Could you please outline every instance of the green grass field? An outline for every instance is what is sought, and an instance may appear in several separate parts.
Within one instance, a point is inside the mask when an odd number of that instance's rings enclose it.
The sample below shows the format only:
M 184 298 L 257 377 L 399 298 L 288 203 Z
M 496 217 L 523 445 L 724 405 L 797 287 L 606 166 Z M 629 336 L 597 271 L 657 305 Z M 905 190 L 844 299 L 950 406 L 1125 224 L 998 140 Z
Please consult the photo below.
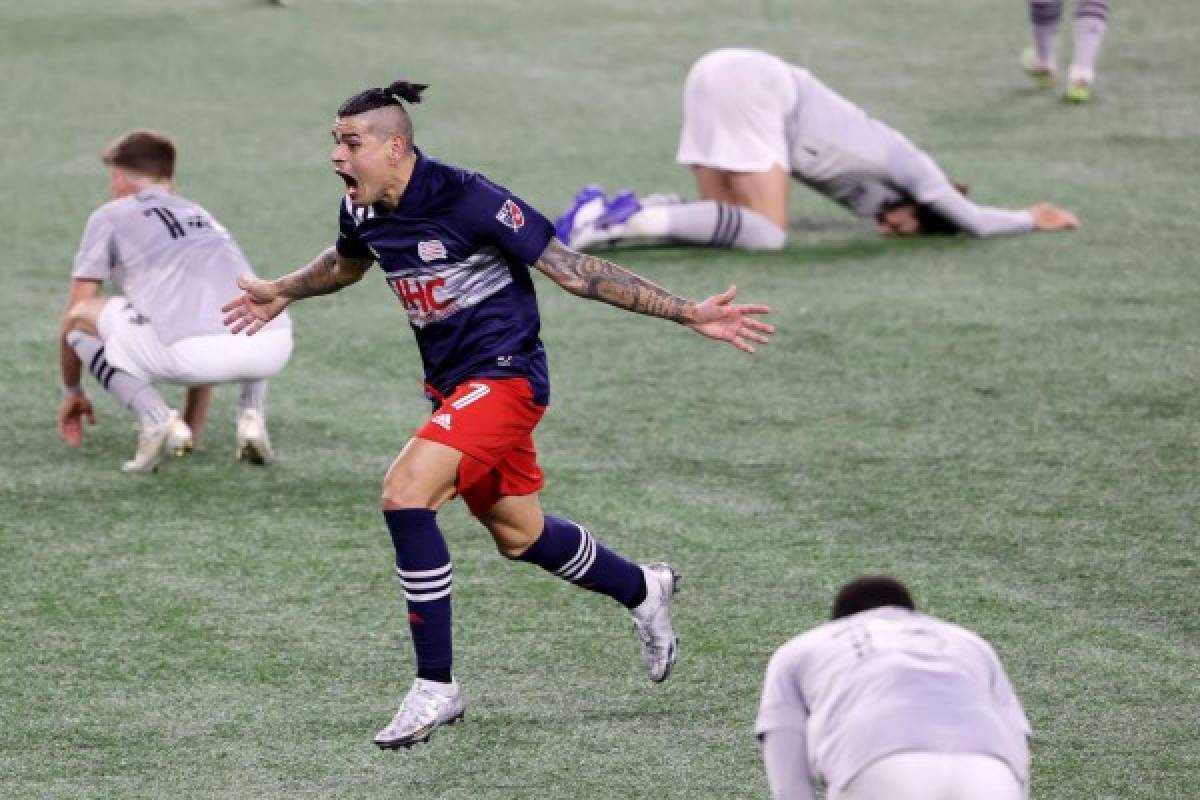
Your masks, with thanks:
M 0 431 L 0 796 L 16 798 L 752 798 L 768 791 L 750 731 L 763 669 L 775 646 L 824 618 L 833 588 L 858 572 L 886 570 L 908 580 L 927 610 L 978 630 L 998 647 L 1035 726 L 1033 796 L 1041 800 L 1189 800 L 1200 796 L 1199 321 L 1200 75 L 1194 64 L 1200 21 L 1192 0 L 1116 5 L 1095 103 L 1074 109 L 1029 88 L 1016 63 L 1028 31 L 1020 2 L 910 0 L 901 4 L 702 0 L 669 3 L 316 2 L 282 11 L 250 0 L 53 0 L 0 7 L 2 325 Z M 675 677 L 659 688 L 645 682 L 623 611 L 500 556 L 457 503 L 441 516 L 456 562 L 457 669 L 470 698 L 467 720 L 411 752 L 381 753 L 369 743 L 412 679 L 408 635 L 377 500 L 383 470 L 427 411 L 408 327 L 377 275 L 344 293 L 295 306 L 297 353 L 271 389 L 271 427 L 281 461 L 265 471 L 233 464 L 233 391 L 220 390 L 209 430 L 194 456 L 141 479 L 117 471 L 135 447 L 130 418 L 89 382 L 101 420 L 79 452 L 61 446 L 52 424 L 60 393 L 54 335 L 85 216 L 107 197 L 99 147 L 130 126 L 164 127 L 181 145 L 180 189 L 220 217 L 265 276 L 292 270 L 332 241 L 341 187 L 327 166 L 331 114 L 346 95 L 403 75 L 433 85 L 413 117 L 425 152 L 484 171 L 553 216 L 582 183 L 691 192 L 690 176 L 673 162 L 683 76 L 694 57 L 721 45 L 758 45 L 799 63 L 924 145 L 984 203 L 1019 205 L 1047 198 L 1078 211 L 1085 226 L 1075 234 L 995 240 L 882 241 L 827 202 L 796 191 L 797 229 L 784 253 L 759 255 L 680 249 L 623 252 L 617 260 L 691 297 L 737 284 L 746 299 L 772 302 L 778 340 L 752 359 L 668 325 L 574 299 L 538 278 L 556 396 L 540 432 L 548 509 L 577 518 L 630 558 L 670 558 L 686 576 L 676 615 L 684 651 Z

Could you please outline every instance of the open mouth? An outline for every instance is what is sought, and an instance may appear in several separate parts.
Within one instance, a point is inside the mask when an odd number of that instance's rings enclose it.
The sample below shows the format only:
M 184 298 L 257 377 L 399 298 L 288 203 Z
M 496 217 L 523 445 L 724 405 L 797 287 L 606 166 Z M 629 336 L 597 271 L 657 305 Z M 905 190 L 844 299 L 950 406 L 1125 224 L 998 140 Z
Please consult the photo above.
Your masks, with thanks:
M 352 197 L 357 193 L 358 186 L 358 182 L 356 178 L 346 173 L 339 170 L 335 170 L 336 174 L 341 177 L 345 184 L 347 189 L 347 193 Z

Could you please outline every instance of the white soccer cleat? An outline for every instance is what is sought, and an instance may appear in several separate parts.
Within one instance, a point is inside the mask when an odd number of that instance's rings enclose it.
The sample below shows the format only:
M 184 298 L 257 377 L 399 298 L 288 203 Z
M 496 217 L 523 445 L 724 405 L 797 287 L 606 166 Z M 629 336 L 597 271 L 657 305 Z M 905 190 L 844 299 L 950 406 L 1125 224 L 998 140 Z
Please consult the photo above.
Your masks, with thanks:
M 237 423 L 236 440 L 236 456 L 238 461 L 259 465 L 269 464 L 275 457 L 272 449 L 264 420 L 256 409 L 246 409 L 240 415 Z
M 416 678 L 391 722 L 374 736 L 374 744 L 383 749 L 409 748 L 418 743 L 427 742 L 435 729 L 443 725 L 451 725 L 464 717 L 465 701 L 460 685 L 455 680 L 450 685 Z
M 1039 89 L 1052 89 L 1057 81 L 1057 69 L 1054 64 L 1047 64 L 1040 61 L 1033 47 L 1022 50 L 1020 61 L 1022 68 Z
M 676 662 L 678 654 L 678 640 L 673 631 L 670 614 L 673 596 L 678 590 L 681 577 L 676 570 L 664 561 L 640 566 L 645 576 L 647 594 L 645 599 L 632 613 L 634 626 L 641 648 L 641 657 L 651 680 L 657 683 L 665 681 L 669 676 Z
M 171 411 L 165 422 L 155 425 L 143 425 L 139 433 L 137 450 L 133 459 L 124 463 L 122 471 L 128 473 L 147 473 L 155 471 L 165 456 L 172 453 L 179 435 L 186 431 L 187 441 L 191 440 L 191 432 L 176 411 Z
M 581 253 L 588 250 L 610 248 L 616 246 L 624 238 L 622 226 L 599 227 L 592 222 L 574 229 L 571 240 L 568 247 Z

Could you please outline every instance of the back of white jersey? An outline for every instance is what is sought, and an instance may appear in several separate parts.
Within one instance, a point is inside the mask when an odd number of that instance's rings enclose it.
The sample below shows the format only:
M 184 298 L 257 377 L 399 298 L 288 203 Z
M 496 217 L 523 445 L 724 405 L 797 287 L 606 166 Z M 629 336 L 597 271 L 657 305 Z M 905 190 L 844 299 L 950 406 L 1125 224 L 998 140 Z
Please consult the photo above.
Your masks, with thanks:
M 907 198 L 932 209 L 964 231 L 977 236 L 1027 232 L 1034 228 L 1029 212 L 993 208 L 972 203 L 958 191 L 935 162 L 904 135 L 876 119 L 822 83 L 803 68 L 791 67 L 797 90 L 797 100 L 786 125 L 792 175 L 862 217 L 874 220 L 887 205 Z
M 1006 762 L 1022 780 L 1028 781 L 1027 719 L 994 652 L 984 640 L 965 629 L 920 613 L 889 607 L 861 613 L 816 628 L 781 647 L 771 661 L 765 682 L 757 726 L 759 733 L 782 727 L 801 726 L 806 735 L 811 770 L 834 786 L 841 786 L 872 761 L 892 753 L 911 751 L 990 754 Z
M 797 88 L 797 102 L 788 121 L 788 134 L 792 175 L 862 217 L 873 218 L 887 204 L 900 198 L 903 187 L 896 185 L 893 163 L 897 153 L 915 149 L 902 135 L 829 88 L 803 68 L 791 67 Z
M 236 278 L 254 274 L 241 250 L 226 230 L 205 209 L 181 196 L 159 188 L 153 188 L 112 201 L 97 209 L 88 220 L 72 275 L 81 279 L 110 280 L 143 316 L 148 318 L 158 338 L 167 346 L 185 337 L 226 333 L 221 306 L 239 293 Z M 291 325 L 284 314 L 271 325 Z

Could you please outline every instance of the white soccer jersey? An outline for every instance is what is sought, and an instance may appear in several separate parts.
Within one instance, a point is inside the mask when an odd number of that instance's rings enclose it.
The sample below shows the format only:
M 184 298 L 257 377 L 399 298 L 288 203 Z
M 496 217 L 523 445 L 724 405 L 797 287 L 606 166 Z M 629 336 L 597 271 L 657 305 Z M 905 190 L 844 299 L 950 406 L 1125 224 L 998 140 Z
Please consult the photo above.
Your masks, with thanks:
M 900 133 L 872 117 L 816 79 L 805 69 L 792 67 L 799 95 L 788 124 L 792 175 L 863 217 L 874 219 L 887 204 L 905 196 L 942 214 L 965 232 L 978 236 L 1028 232 L 1033 229 L 1032 216 L 1026 211 L 1012 211 L 976 205 L 961 194 L 932 159 Z
M 807 752 L 795 755 L 808 760 L 808 772 L 823 779 L 830 787 L 844 787 L 862 769 L 886 755 L 903 752 L 973 753 L 993 756 L 1007 763 L 1022 782 L 1028 784 L 1030 725 L 994 651 L 982 638 L 960 627 L 923 614 L 896 607 L 886 607 L 856 614 L 815 628 L 778 648 L 768 665 L 756 726 L 757 734 L 796 729 L 804 734 Z
M 874 219 L 886 205 L 906 196 L 941 213 L 964 231 L 979 236 L 1032 231 L 1033 219 L 1027 211 L 1010 211 L 976 205 L 960 194 L 933 160 L 898 132 L 874 118 L 815 78 L 808 70 L 793 66 L 770 54 L 758 50 L 720 49 L 701 57 L 689 72 L 684 89 L 684 120 L 677 160 L 681 163 L 738 172 L 761 172 L 778 163 L 794 177 L 863 218 Z
M 72 274 L 77 279 L 110 280 L 141 314 L 148 318 L 155 334 L 165 346 L 187 337 L 226 333 L 221 306 L 239 293 L 235 278 L 254 274 L 239 247 L 226 230 L 204 208 L 162 188 L 152 187 L 133 195 L 114 200 L 98 208 L 88 219 Z M 271 322 L 272 327 L 290 327 L 286 313 Z

